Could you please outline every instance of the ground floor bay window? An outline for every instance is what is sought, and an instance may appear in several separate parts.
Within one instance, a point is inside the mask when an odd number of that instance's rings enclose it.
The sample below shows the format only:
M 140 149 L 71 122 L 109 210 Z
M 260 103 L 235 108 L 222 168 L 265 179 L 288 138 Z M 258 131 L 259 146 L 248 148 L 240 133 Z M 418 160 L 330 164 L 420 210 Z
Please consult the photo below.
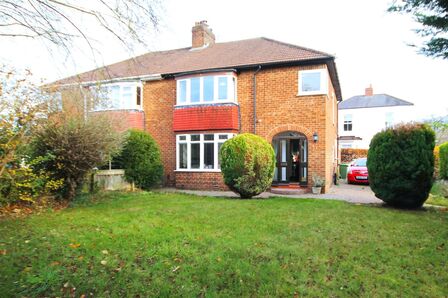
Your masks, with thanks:
M 219 152 L 223 143 L 234 136 L 234 134 L 228 133 L 206 133 L 204 134 L 182 134 L 176 136 L 176 169 L 179 171 L 219 171 L 220 167 L 219 160 Z

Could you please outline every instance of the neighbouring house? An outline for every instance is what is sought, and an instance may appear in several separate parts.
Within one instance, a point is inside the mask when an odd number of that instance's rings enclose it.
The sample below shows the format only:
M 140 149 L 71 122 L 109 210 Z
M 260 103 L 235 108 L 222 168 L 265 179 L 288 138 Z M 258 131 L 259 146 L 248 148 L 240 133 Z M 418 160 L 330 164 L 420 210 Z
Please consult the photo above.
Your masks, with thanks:
M 385 94 L 374 94 L 372 85 L 365 89 L 365 94 L 352 97 L 343 101 L 338 104 L 339 122 L 339 149 L 345 148 L 368 149 L 372 138 L 375 134 L 384 129 L 398 123 L 410 121 L 414 119 L 414 107 L 413 103 Z
M 89 108 L 90 113 L 108 113 L 124 120 L 126 128 L 132 127 L 144 130 L 151 134 L 160 146 L 164 168 L 164 184 L 178 188 L 212 190 L 227 189 L 221 176 L 218 156 L 221 145 L 236 134 L 248 132 L 262 136 L 272 144 L 277 156 L 274 185 L 309 190 L 311 186 L 311 178 L 314 173 L 326 179 L 326 190 L 330 187 L 333 175 L 338 163 L 337 136 L 337 102 L 342 100 L 341 91 L 334 57 L 326 53 L 265 38 L 260 38 L 220 43 L 215 42 L 215 35 L 204 20 L 192 27 L 192 45 L 185 48 L 149 53 L 58 81 L 53 84 L 63 91 L 80 85 L 86 97 L 99 92 L 106 94 L 106 101 Z M 90 98 L 84 98 L 86 108 Z

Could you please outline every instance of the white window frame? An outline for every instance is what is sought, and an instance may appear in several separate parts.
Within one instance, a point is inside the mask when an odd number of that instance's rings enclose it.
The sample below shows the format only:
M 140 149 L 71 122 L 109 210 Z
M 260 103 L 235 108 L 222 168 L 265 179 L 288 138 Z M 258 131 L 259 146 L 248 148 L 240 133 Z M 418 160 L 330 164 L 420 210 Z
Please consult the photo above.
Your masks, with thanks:
M 195 105 L 213 104 L 222 103 L 237 103 L 237 76 L 234 74 L 206 74 L 208 75 L 195 76 L 178 78 L 176 82 L 176 106 Z M 213 100 L 209 101 L 204 100 L 204 77 L 213 77 L 214 91 Z M 200 94 L 198 102 L 191 102 L 191 79 L 195 78 L 200 78 Z M 227 99 L 219 99 L 219 83 L 218 85 L 219 79 L 223 77 L 227 78 Z M 186 82 L 186 97 L 185 102 L 180 102 L 180 82 Z
M 343 130 L 344 132 L 353 131 L 353 114 L 346 114 L 344 115 L 343 124 Z M 351 127 L 350 131 L 345 129 L 346 122 L 347 122 L 350 121 Z M 350 120 L 346 120 L 346 117 L 350 117 Z M 348 122 L 347 125 L 349 124 Z
M 300 70 L 298 73 L 298 96 L 317 95 L 328 94 L 328 73 L 326 69 L 314 69 L 310 70 Z M 303 75 L 305 74 L 309 74 L 310 73 L 319 73 L 320 75 L 320 89 L 315 91 L 304 91 L 302 88 Z
M 104 84 L 97 86 L 92 86 L 89 88 L 95 88 L 94 92 L 101 88 L 106 88 L 119 87 L 119 100 L 120 102 L 119 107 L 109 107 L 105 108 L 101 107 L 92 107 L 92 111 L 96 112 L 97 111 L 125 110 L 143 110 L 144 95 L 143 88 L 143 84 L 139 81 L 137 82 L 122 82 L 116 83 Z M 122 90 L 127 87 L 131 87 L 131 103 L 124 102 L 123 94 L 126 93 Z M 137 87 L 140 87 L 140 105 L 137 105 L 136 100 L 137 102 Z M 93 96 L 91 100 L 94 100 Z M 112 100 L 110 99 L 104 99 L 107 100 Z
M 394 112 L 390 112 L 390 111 L 385 113 L 385 127 L 388 128 L 393 126 L 394 124 Z M 390 122 L 387 120 L 391 120 Z
M 184 134 L 180 134 L 176 136 L 176 171 L 183 172 L 221 172 L 221 170 L 218 166 L 218 144 L 223 143 L 228 140 L 235 136 L 235 134 L 226 132 L 224 133 L 198 133 Z M 191 143 L 198 143 L 198 141 L 191 141 L 191 135 L 200 135 L 200 142 L 199 140 L 200 147 L 200 167 L 197 169 L 191 169 Z M 214 143 L 214 160 L 213 169 L 208 169 L 204 167 L 204 143 Z M 187 144 L 187 169 L 180 168 L 180 160 L 179 156 L 180 152 L 180 144 Z M 204 135 L 214 135 L 214 140 L 204 140 Z M 226 135 L 228 139 L 219 139 L 219 135 Z M 180 140 L 181 137 L 185 137 L 187 140 Z

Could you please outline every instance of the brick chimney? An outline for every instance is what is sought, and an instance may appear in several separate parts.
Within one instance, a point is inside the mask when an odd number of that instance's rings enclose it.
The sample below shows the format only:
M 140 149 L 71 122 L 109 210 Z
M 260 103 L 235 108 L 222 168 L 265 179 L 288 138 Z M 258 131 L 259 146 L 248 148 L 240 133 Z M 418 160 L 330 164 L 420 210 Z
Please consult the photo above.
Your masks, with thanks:
M 365 89 L 365 96 L 372 96 L 373 94 L 373 89 L 371 83 L 369 87 Z
M 209 27 L 206 20 L 202 20 L 204 21 L 196 22 L 194 27 L 192 29 L 192 48 L 197 48 L 216 43 L 215 42 L 215 36 L 211 29 Z

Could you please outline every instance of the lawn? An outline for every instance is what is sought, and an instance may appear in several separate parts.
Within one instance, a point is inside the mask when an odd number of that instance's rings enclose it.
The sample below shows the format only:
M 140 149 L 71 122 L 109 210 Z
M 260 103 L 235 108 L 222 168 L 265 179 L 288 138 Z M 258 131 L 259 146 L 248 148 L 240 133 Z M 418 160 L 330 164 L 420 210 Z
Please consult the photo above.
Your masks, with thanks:
M 446 207 L 448 207 L 448 182 L 447 182 L 443 180 L 436 180 L 433 185 L 430 193 L 429 197 L 425 203 L 428 204 L 441 206 Z
M 418 296 L 439 297 L 448 295 L 448 213 L 437 211 L 402 211 L 388 208 L 356 205 L 335 201 L 276 198 L 261 200 L 243 200 L 203 197 L 181 194 L 139 193 L 128 194 L 112 193 L 98 198 L 95 203 L 79 203 L 68 209 L 31 216 L 25 219 L 5 220 L 0 222 L 0 296 L 94 296 L 98 297 L 149 296 L 318 296 L 331 297 L 352 296 L 394 297 Z

